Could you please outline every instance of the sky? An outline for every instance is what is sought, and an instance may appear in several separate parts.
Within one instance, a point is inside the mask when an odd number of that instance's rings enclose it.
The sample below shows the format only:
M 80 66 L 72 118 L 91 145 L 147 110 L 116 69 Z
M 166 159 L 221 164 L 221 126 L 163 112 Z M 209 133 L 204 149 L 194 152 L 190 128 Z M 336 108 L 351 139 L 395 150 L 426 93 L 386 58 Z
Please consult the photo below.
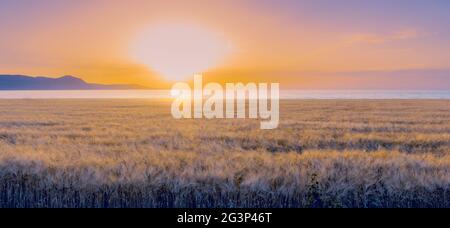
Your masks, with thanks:
M 203 73 L 205 81 L 230 82 L 279 82 L 282 88 L 315 89 L 450 89 L 450 12 L 450 0 L 316 0 L 312 1 L 294 0 L 193 0 L 189 1 L 181 0 L 166 1 L 162 0 L 34 0 L 0 0 L 0 74 L 18 74 L 57 77 L 64 75 L 74 75 L 92 83 L 117 84 L 138 84 L 154 88 L 170 88 L 175 78 L 169 74 L 175 71 L 159 70 L 165 68 L 196 69 L 192 66 L 202 66 L 198 73 Z M 226 53 L 218 52 L 217 45 L 226 47 Z M 154 32 L 167 29 L 165 36 Z M 186 28 L 175 32 L 167 28 Z M 197 45 L 192 50 L 182 45 Z

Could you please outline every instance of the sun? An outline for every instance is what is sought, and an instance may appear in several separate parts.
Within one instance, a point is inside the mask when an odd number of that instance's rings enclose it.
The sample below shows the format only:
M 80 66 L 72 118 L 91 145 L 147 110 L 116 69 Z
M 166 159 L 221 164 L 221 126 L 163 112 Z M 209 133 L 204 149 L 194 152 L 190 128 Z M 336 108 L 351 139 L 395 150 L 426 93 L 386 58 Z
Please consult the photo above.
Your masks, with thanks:
M 134 59 L 147 66 L 170 81 L 183 81 L 187 80 L 197 73 L 201 73 L 222 63 L 230 53 L 231 47 L 230 43 L 224 36 L 205 27 L 197 25 L 182 23 L 160 23 L 148 27 L 141 32 L 133 43 L 131 52 Z

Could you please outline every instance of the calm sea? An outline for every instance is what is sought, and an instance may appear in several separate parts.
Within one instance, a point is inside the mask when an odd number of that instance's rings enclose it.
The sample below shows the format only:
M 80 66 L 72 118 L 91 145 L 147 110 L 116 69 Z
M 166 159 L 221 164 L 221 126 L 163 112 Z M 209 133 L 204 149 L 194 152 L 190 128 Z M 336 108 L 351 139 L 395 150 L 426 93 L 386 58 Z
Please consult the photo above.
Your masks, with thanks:
M 280 92 L 280 97 L 283 99 L 450 99 L 450 90 L 432 90 L 428 91 L 424 90 L 285 90 Z M 66 90 L 64 91 L 0 91 L 0 99 L 139 99 L 158 99 L 171 98 L 169 90 Z

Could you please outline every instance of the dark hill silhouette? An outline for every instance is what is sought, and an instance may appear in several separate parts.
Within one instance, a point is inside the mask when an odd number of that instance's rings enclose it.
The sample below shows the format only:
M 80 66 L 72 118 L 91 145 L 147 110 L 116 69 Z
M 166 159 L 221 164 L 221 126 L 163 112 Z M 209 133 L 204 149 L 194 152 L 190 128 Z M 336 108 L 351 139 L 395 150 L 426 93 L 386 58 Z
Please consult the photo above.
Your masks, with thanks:
M 33 77 L 22 75 L 0 75 L 0 90 L 116 90 L 139 89 L 148 89 L 142 86 L 136 85 L 112 85 L 94 84 L 88 83 L 79 78 L 72 76 L 64 76 L 59 78 L 39 77 Z

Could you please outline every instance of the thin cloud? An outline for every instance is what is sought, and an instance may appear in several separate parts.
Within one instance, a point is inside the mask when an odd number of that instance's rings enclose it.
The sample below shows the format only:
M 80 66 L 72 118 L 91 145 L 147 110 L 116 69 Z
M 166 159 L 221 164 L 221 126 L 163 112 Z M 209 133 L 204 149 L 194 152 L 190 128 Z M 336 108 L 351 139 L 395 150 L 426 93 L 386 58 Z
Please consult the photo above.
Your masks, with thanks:
M 423 35 L 416 30 L 418 29 L 403 29 L 390 34 L 386 34 L 364 33 L 359 33 L 351 35 L 348 39 L 349 44 L 350 43 L 358 43 L 377 44 L 381 44 L 394 41 L 405 40 L 409 40 L 418 38 Z

